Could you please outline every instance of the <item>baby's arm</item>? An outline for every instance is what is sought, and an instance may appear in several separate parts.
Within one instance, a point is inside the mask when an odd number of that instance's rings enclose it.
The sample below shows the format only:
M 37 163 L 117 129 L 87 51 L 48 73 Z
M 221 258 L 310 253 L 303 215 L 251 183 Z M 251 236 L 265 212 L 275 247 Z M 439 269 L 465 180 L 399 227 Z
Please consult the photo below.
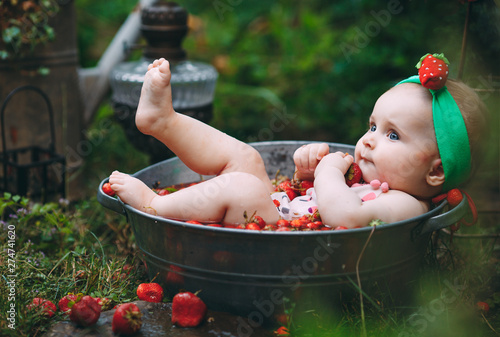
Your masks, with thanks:
M 338 152 L 325 156 L 318 165 L 315 172 L 315 180 L 314 185 L 317 197 L 318 209 L 323 222 L 331 227 L 342 226 L 349 228 L 361 227 L 366 226 L 372 219 L 378 219 L 390 223 L 410 218 L 424 213 L 428 210 L 426 204 L 403 192 L 394 190 L 382 194 L 375 199 L 362 203 L 357 193 L 346 185 L 344 175 L 353 161 L 352 156 Z
M 311 143 L 298 148 L 295 152 L 293 157 L 296 168 L 295 178 L 299 180 L 314 180 L 314 172 L 317 166 L 321 159 L 329 153 L 329 148 L 328 144 L 324 143 Z

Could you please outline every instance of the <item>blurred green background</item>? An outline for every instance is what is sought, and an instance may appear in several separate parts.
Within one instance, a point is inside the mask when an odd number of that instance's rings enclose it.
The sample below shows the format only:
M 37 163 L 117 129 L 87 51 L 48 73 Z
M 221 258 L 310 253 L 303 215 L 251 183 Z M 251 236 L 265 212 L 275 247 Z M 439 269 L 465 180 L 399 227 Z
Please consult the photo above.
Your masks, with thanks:
M 451 77 L 457 77 L 462 53 L 462 41 L 468 3 L 459 1 L 406 1 L 342 0 L 333 2 L 316 0 L 302 1 L 269 0 L 263 1 L 223 0 L 203 1 L 187 0 L 177 2 L 191 14 L 189 23 L 190 31 L 183 44 L 189 59 L 212 63 L 219 72 L 214 104 L 214 116 L 210 124 L 223 131 L 244 141 L 295 140 L 306 139 L 354 144 L 366 128 L 369 115 L 377 98 L 397 81 L 416 73 L 415 63 L 427 52 L 443 52 L 451 62 Z M 498 115 L 500 80 L 500 11 L 498 2 L 491 0 L 471 1 L 463 77 L 465 82 L 477 89 L 492 111 L 491 134 L 482 177 L 485 182 L 477 189 L 487 188 L 498 194 L 499 121 Z M 80 59 L 82 67 L 94 66 L 127 16 L 137 5 L 137 0 L 76 0 Z M 89 180 L 94 184 L 115 169 L 133 172 L 150 164 L 145 154 L 129 155 L 136 150 L 122 137 L 119 125 L 99 131 L 99 121 L 113 118 L 110 102 L 105 100 L 88 135 L 101 137 L 103 131 L 109 139 L 101 150 L 87 159 L 86 167 L 95 179 Z M 269 122 L 274 118 L 284 122 L 276 127 Z

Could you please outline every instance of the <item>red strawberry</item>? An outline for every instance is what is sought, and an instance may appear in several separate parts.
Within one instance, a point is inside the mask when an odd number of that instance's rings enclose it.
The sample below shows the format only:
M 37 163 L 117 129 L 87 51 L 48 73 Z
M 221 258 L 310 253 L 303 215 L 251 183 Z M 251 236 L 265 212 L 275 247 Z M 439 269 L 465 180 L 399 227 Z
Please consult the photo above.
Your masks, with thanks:
M 100 298 L 98 297 L 93 299 L 100 305 L 101 309 L 101 311 L 106 311 L 112 308 L 112 300 L 108 298 Z
M 73 302 L 77 299 L 77 295 L 76 295 L 72 293 L 68 293 L 68 294 L 60 299 L 58 303 L 59 309 L 64 313 L 69 314 L 70 310 L 71 310 L 68 305 L 69 302 L 73 301 Z
M 453 189 L 447 192 L 447 200 L 450 205 L 450 206 L 454 207 L 458 205 L 463 200 L 463 196 L 460 190 L 458 189 Z
M 113 316 L 112 323 L 112 331 L 117 334 L 130 335 L 135 333 L 141 328 L 142 324 L 142 314 L 139 308 L 133 303 L 126 303 L 120 305 L 116 310 Z
M 290 332 L 289 331 L 286 327 L 282 326 L 275 330 L 274 332 L 276 336 L 290 336 Z
M 207 308 L 205 304 L 197 295 L 190 292 L 183 292 L 175 295 L 172 301 L 172 323 L 180 327 L 195 327 L 199 325 L 203 320 L 207 312 Z
M 361 181 L 362 177 L 362 173 L 360 168 L 358 164 L 353 162 L 349 168 L 345 175 L 346 184 L 350 187 L 354 184 L 358 183 Z
M 189 220 L 185 222 L 187 223 L 200 225 L 204 225 L 200 222 L 195 220 Z
M 75 302 L 72 306 L 70 305 L 71 310 L 70 313 L 70 320 L 74 322 L 78 325 L 86 327 L 93 325 L 97 322 L 100 316 L 101 310 L 101 306 L 97 303 L 95 299 L 90 296 L 83 296 L 79 294 Z
M 276 224 L 279 227 L 290 227 L 290 221 L 283 219 L 279 219 Z
M 102 189 L 102 191 L 106 194 L 110 196 L 114 196 L 115 195 L 115 191 L 111 188 L 110 182 L 103 184 Z
M 277 192 L 285 192 L 291 201 L 292 200 L 298 195 L 296 191 L 294 189 L 290 180 L 286 180 L 279 184 L 277 188 L 276 189 Z
M 333 230 L 347 230 L 348 228 L 344 226 L 338 226 Z
M 476 303 L 476 307 L 481 311 L 482 311 L 486 313 L 489 311 L 490 307 L 489 307 L 488 303 L 480 301 Z
M 163 288 L 157 283 L 143 283 L 138 286 L 137 290 L 137 294 L 139 299 L 142 300 L 149 302 L 154 302 L 158 303 L 162 301 L 163 299 L 164 291 L 163 293 Z
M 422 57 L 416 66 L 418 70 L 420 82 L 425 88 L 435 90 L 439 90 L 444 86 L 448 76 L 449 70 L 448 68 L 449 62 L 442 52 L 441 54 L 427 54 Z
M 249 223 L 245 225 L 245 229 L 252 230 L 261 230 L 261 228 L 257 223 L 251 222 L 253 223 Z
M 264 228 L 266 225 L 266 223 L 261 216 L 255 215 L 254 215 L 252 220 L 260 227 L 260 229 Z
M 307 190 L 310 188 L 312 188 L 314 185 L 315 184 L 311 181 L 303 180 L 305 181 L 300 181 L 300 186 L 299 190 L 301 195 L 305 195 Z
M 31 310 L 41 311 L 42 315 L 51 318 L 57 310 L 57 308 L 54 303 L 48 300 L 41 298 L 35 297 L 32 302 L 32 303 L 27 306 L 28 309 Z

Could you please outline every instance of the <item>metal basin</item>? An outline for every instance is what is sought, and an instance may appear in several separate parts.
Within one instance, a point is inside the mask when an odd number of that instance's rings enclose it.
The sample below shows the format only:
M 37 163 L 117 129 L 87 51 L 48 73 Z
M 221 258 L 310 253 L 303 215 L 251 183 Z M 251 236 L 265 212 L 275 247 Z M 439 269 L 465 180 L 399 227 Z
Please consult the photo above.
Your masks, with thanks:
M 324 305 L 334 307 L 359 296 L 358 277 L 363 291 L 367 297 L 390 296 L 403 302 L 417 276 L 432 231 L 451 225 L 466 215 L 468 207 L 465 201 L 450 211 L 444 212 L 446 201 L 426 214 L 400 222 L 380 226 L 338 231 L 280 232 L 264 232 L 193 225 L 146 214 L 102 193 L 101 187 L 108 179 L 101 181 L 98 193 L 99 202 L 106 207 L 125 215 L 133 228 L 137 244 L 143 254 L 150 275 L 163 285 L 170 297 L 182 289 L 192 291 L 202 290 L 199 295 L 211 309 L 225 311 L 247 316 L 252 323 L 259 324 L 281 313 L 286 306 L 295 303 L 305 309 L 316 309 Z M 145 168 L 133 175 L 151 186 L 158 181 L 165 186 L 201 180 L 200 176 L 190 170 L 176 157 Z M 309 142 L 287 141 L 251 143 L 262 154 L 270 176 L 274 177 L 277 170 L 291 177 L 294 169 L 292 155 L 296 148 Z M 354 146 L 330 143 L 331 150 L 353 153 Z

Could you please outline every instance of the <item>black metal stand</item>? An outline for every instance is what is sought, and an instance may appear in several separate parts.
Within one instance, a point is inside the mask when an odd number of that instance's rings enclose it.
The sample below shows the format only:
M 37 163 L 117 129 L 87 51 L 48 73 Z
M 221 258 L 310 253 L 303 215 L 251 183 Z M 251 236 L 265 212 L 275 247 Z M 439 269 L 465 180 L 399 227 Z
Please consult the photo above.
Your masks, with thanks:
M 63 198 L 66 196 L 65 190 L 66 158 L 62 155 L 55 153 L 55 126 L 52 105 L 47 95 L 40 89 L 34 86 L 27 85 L 14 89 L 7 97 L 3 103 L 0 112 L 0 116 L 2 143 L 2 153 L 0 153 L 0 160 L 3 165 L 3 180 L 2 190 L 13 194 L 33 197 L 38 196 L 42 196 L 42 201 L 46 200 L 48 195 L 52 193 L 60 193 Z M 12 150 L 7 150 L 6 142 L 4 116 L 6 107 L 13 96 L 19 92 L 28 90 L 38 93 L 45 101 L 49 115 L 50 131 L 51 140 L 47 149 L 36 145 L 29 146 Z M 19 157 L 29 152 L 31 162 L 26 164 L 19 163 Z M 41 180 L 38 188 L 34 187 L 29 178 L 38 176 Z M 58 181 L 49 181 L 49 168 L 52 169 L 53 175 Z

